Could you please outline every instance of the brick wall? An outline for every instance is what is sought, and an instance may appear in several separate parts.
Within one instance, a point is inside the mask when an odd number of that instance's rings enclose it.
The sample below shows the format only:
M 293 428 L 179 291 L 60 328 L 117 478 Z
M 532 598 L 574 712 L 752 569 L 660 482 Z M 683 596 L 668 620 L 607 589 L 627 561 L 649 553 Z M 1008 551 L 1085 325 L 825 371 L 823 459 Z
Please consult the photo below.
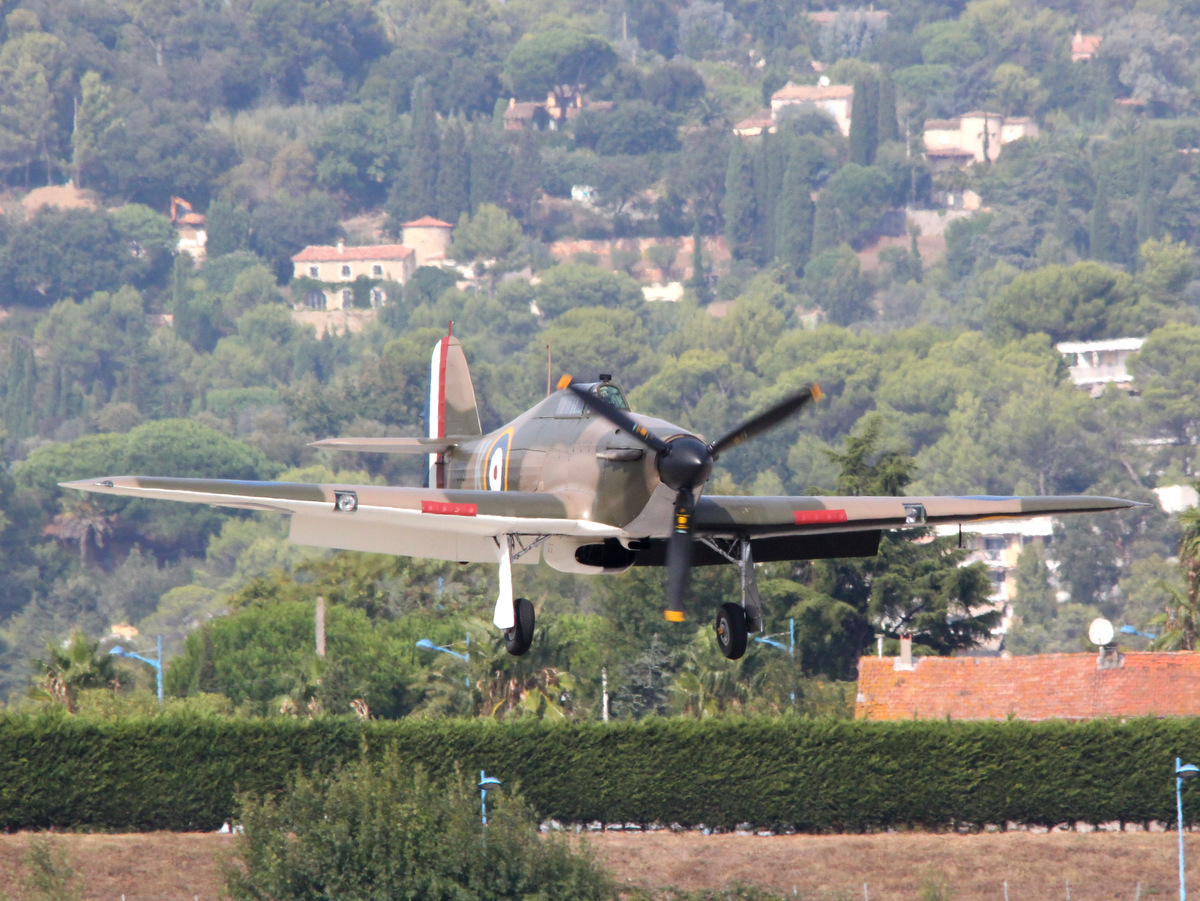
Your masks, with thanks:
M 860 658 L 856 718 L 874 720 L 950 718 L 957 719 L 1088 719 L 1105 716 L 1184 716 L 1200 714 L 1200 653 L 1146 653 L 1119 654 L 1105 666 L 1099 666 L 1099 654 L 1058 654 L 1011 658 L 937 657 L 914 658 L 913 670 L 897 669 L 897 658 Z

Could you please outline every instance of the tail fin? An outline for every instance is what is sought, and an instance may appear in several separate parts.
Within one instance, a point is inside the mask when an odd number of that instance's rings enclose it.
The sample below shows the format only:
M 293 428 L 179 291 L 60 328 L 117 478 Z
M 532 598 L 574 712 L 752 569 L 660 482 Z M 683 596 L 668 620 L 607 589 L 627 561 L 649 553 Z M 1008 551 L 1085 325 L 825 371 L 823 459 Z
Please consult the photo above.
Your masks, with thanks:
M 450 334 L 436 343 L 431 360 L 429 404 L 429 438 L 481 436 L 482 430 L 474 390 L 467 362 L 459 340 Z M 430 454 L 429 486 L 444 487 L 441 454 Z

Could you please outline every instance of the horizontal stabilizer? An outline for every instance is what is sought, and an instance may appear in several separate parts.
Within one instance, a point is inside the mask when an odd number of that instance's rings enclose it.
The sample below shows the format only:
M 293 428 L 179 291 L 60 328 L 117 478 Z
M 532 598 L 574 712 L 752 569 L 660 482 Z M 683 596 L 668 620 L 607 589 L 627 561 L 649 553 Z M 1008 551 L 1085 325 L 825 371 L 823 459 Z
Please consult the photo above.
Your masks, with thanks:
M 309 446 L 330 450 L 354 452 L 406 454 L 443 454 L 458 445 L 458 439 L 451 437 L 429 438 L 399 437 L 374 437 L 360 438 L 349 437 L 345 438 L 332 438 L 311 442 Z

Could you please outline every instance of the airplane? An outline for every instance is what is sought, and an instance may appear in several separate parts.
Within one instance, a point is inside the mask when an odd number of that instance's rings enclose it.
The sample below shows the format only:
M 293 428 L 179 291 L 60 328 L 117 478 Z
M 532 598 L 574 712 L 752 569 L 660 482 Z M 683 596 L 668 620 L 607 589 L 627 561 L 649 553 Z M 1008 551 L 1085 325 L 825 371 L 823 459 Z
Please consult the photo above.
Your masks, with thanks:
M 875 556 L 883 530 L 1111 511 L 1144 505 L 1134 501 L 1092 496 L 753 497 L 705 495 L 715 460 L 823 397 L 816 383 L 800 390 L 711 443 L 675 424 L 631 411 L 622 391 L 606 373 L 595 382 L 577 383 L 565 375 L 544 400 L 501 427 L 484 435 L 465 353 L 451 329 L 432 350 L 427 437 L 331 438 L 313 442 L 314 447 L 340 451 L 428 455 L 428 487 L 395 487 L 132 476 L 113 476 L 60 483 L 64 487 L 105 494 L 179 501 L 289 515 L 289 540 L 296 544 L 453 561 L 499 564 L 499 589 L 492 619 L 511 655 L 525 655 L 534 637 L 535 611 L 529 599 L 514 597 L 513 565 L 542 562 L 567 573 L 613 574 L 641 565 L 667 568 L 667 620 L 680 623 L 691 566 L 733 564 L 740 572 L 741 601 L 722 604 L 714 621 L 719 649 L 730 660 L 744 655 L 749 634 L 764 631 L 764 612 L 755 577 L 755 562 Z

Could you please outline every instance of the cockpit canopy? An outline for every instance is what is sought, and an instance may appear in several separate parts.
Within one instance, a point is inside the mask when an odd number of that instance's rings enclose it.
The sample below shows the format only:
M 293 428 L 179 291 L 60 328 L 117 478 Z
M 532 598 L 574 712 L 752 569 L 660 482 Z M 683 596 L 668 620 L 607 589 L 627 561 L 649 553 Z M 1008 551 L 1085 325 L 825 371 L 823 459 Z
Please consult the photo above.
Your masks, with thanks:
M 630 412 L 630 408 L 621 389 L 605 379 L 604 381 L 589 383 L 576 383 L 577 387 L 581 388 L 623 411 Z M 549 415 L 556 418 L 579 417 L 583 415 L 585 411 L 583 403 L 577 395 L 570 391 L 565 391 L 560 393 L 557 404 L 554 405 Z

